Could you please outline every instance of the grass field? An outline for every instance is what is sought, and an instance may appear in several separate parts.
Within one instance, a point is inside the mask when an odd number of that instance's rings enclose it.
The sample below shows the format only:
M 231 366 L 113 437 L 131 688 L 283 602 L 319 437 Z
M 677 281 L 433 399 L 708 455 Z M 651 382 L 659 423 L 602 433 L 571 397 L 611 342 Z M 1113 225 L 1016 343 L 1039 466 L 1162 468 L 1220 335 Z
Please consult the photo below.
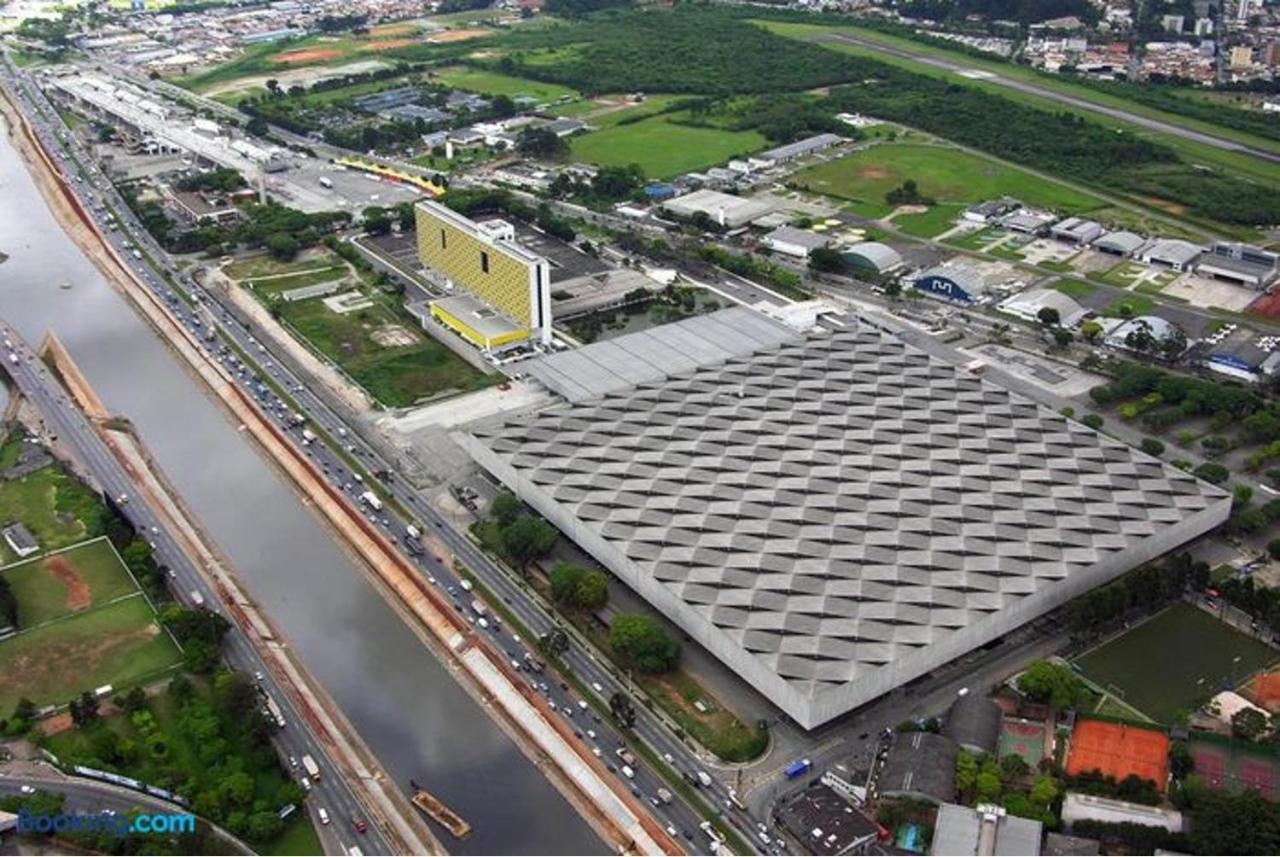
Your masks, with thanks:
M 1251 673 L 1277 660 L 1276 653 L 1269 647 L 1233 629 L 1191 605 L 1178 603 L 1123 635 L 1077 658 L 1075 663 L 1087 678 L 1111 692 L 1121 694 L 1124 701 L 1159 722 L 1172 723 L 1179 711 L 1190 711 L 1223 688 L 1233 686 Z
M 19 480 L 0 481 L 0 521 L 21 521 L 36 538 L 42 551 L 56 550 L 100 534 L 106 513 L 95 494 L 56 465 L 52 464 Z M 6 544 L 0 541 L 0 556 L 6 564 L 19 559 Z
M 0 642 L 0 674 L 6 678 L 0 685 L 0 711 L 10 712 L 20 699 L 28 698 L 40 706 L 66 702 L 82 692 L 108 684 L 117 688 L 126 687 L 159 675 L 180 662 L 181 655 L 173 641 L 159 626 L 149 603 L 139 594 L 95 609 L 56 621 Z
M 1070 279 L 1060 279 L 1053 284 L 1052 288 L 1069 296 L 1078 300 L 1088 296 L 1097 290 L 1096 286 L 1082 281 Z
M 434 73 L 437 79 L 448 86 L 485 95 L 504 95 L 512 98 L 523 96 L 534 98 L 543 104 L 565 96 L 578 96 L 577 92 L 569 87 L 511 76 L 491 71 L 459 66 L 441 68 Z
M 294 274 L 323 267 L 331 267 L 343 264 L 341 259 L 326 249 L 308 253 L 304 257 L 287 262 L 282 262 L 266 254 L 257 255 L 238 260 L 225 266 L 222 271 L 228 276 L 238 281 L 245 281 L 260 278 Z
M 53 555 L 26 560 L 0 569 L 0 575 L 8 581 L 19 604 L 21 627 L 29 628 L 101 605 L 137 591 L 134 581 L 124 570 L 110 542 L 104 537 Z
M 1120 297 L 1099 311 L 1099 315 L 1111 317 L 1123 317 L 1127 306 L 1129 313 L 1132 317 L 1149 315 L 1156 309 L 1157 305 L 1155 301 L 1147 295 L 1136 292 L 1132 292 Z
M 665 114 L 626 124 L 616 124 L 571 139 L 572 158 L 605 166 L 622 166 L 638 163 L 648 178 L 665 179 L 693 170 L 703 169 L 764 148 L 768 143 L 763 136 L 753 131 L 734 131 L 716 128 L 692 127 L 677 124 L 671 119 L 680 114 Z
M 449 390 L 468 391 L 488 386 L 487 378 L 443 345 L 415 330 L 411 323 L 399 318 L 382 304 L 343 315 L 330 311 L 319 298 L 281 305 L 281 316 L 299 335 L 341 368 L 383 405 L 390 407 L 402 407 Z M 414 345 L 383 346 L 373 337 L 376 332 L 385 330 L 396 325 L 414 338 Z
M 1104 203 L 1098 198 L 1006 165 L 957 149 L 941 145 L 882 143 L 800 171 L 791 178 L 794 183 L 820 193 L 850 200 L 882 204 L 887 193 L 911 179 L 917 182 L 920 193 L 941 203 L 969 204 L 1011 195 L 1027 204 L 1049 208 L 1064 213 L 1075 213 L 1098 207 Z
M 932 206 L 925 212 L 899 215 L 892 220 L 902 231 L 918 237 L 931 238 L 944 232 L 951 228 L 964 209 L 964 205 L 945 203 Z

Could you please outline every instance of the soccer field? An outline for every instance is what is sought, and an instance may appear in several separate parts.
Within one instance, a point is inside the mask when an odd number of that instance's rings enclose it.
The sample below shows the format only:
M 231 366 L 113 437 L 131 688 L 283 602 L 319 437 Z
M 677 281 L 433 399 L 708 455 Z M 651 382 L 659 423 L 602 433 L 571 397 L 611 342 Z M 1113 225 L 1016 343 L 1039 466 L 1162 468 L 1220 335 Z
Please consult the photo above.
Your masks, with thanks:
M 19 604 L 20 633 L 0 642 L 0 716 L 7 716 L 21 698 L 28 698 L 38 706 L 67 702 L 80 693 L 106 685 L 128 686 L 158 674 L 180 662 L 182 653 L 167 633 L 159 626 L 153 609 L 105 538 L 55 554 L 8 567 L 1 572 L 11 582 Z
M 767 146 L 765 138 L 754 131 L 736 131 L 713 127 L 691 127 L 670 121 L 670 115 L 658 115 L 636 122 L 617 124 L 571 138 L 572 158 L 604 166 L 625 166 L 638 163 L 647 178 L 664 179 L 721 164 L 732 158 L 761 150 Z
M 0 569 L 0 573 L 8 582 L 18 601 L 21 627 L 29 629 L 61 617 L 81 612 L 137 591 L 135 584 L 122 565 L 109 541 L 104 537 L 57 553 L 21 562 Z
M 1179 710 L 1190 711 L 1220 690 L 1240 684 L 1251 673 L 1279 659 L 1274 649 L 1239 632 L 1197 608 L 1180 602 L 1121 636 L 1077 658 L 1075 662 L 1085 676 L 1159 722 L 1171 724 Z
M 1031 205 L 1047 207 L 1063 213 L 1083 211 L 1103 205 L 1102 200 L 1058 183 L 968 152 L 946 146 L 908 143 L 882 143 L 800 171 L 791 179 L 798 185 L 819 193 L 857 201 L 884 203 L 885 194 L 911 179 L 917 183 L 920 193 L 941 203 L 970 204 L 1009 195 Z

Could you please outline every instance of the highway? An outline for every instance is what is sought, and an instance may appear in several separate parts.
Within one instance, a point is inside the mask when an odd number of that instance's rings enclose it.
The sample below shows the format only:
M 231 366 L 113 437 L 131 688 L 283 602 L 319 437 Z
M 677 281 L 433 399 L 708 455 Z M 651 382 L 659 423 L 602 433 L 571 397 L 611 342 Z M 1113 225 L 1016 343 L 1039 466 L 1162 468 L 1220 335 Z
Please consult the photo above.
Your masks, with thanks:
M 378 513 L 359 500 L 378 472 L 393 473 L 394 469 L 354 429 L 294 375 L 212 294 L 171 264 L 168 254 L 153 240 L 109 182 L 99 178 L 84 152 L 71 159 L 62 147 L 74 148 L 74 140 L 36 86 L 10 87 L 18 92 L 43 144 L 75 184 L 86 209 L 127 264 L 166 303 L 173 317 L 200 339 L 211 358 L 228 372 L 362 515 L 384 529 L 426 580 L 452 599 L 458 614 L 477 620 L 449 558 L 411 547 L 405 533 L 410 523 L 428 524 L 490 591 L 495 592 L 534 634 L 546 633 L 553 622 L 532 599 L 448 523 L 406 481 L 393 477 L 378 486 L 415 516 L 404 520 L 390 507 Z M 632 765 L 633 779 L 625 779 L 617 752 L 627 741 L 608 719 L 581 708 L 579 699 L 553 678 L 521 669 L 524 679 L 545 696 L 578 732 L 588 754 L 598 749 L 600 759 L 638 797 L 647 801 L 665 826 L 694 854 L 711 851 L 710 837 L 699 830 L 700 815 L 677 794 L 669 806 L 658 801 L 658 790 L 667 784 L 643 759 Z M 659 753 L 682 761 L 676 766 L 693 776 L 698 767 L 688 748 L 675 739 L 644 706 L 637 704 L 637 734 Z M 575 646 L 564 658 L 583 681 L 601 686 L 598 695 L 607 709 L 609 695 L 625 686 Z M 495 657 L 518 664 L 538 655 L 530 640 L 517 640 L 509 629 L 491 624 L 488 644 Z M 736 826 L 749 836 L 756 823 L 730 803 L 725 786 L 714 780 L 707 801 L 735 819 Z M 334 819 L 361 817 L 352 798 L 324 794 L 325 803 Z M 362 465 L 357 473 L 323 437 L 308 443 L 295 413 Z M 161 272 L 181 284 L 186 300 L 163 282 Z M 157 538 L 157 551 L 181 553 L 168 539 Z M 369 843 L 372 853 L 386 853 L 386 844 Z M 179 571 L 177 589 L 187 591 L 186 577 Z M 330 789 L 328 777 L 315 790 Z M 213 603 L 210 592 L 202 589 L 206 602 Z M 283 706 L 282 694 L 271 692 Z M 154 270 L 147 260 L 159 262 Z
M 1193 130 L 1183 126 L 1143 116 L 1046 87 L 1007 77 L 941 58 L 924 47 L 914 50 L 888 46 L 880 42 L 843 34 L 832 33 L 813 37 L 811 41 L 840 42 L 898 58 L 920 63 L 952 73 L 961 74 L 981 81 L 1050 100 L 1126 122 L 1154 131 L 1168 134 L 1224 150 L 1242 153 L 1274 163 L 1280 163 L 1280 154 L 1246 145 L 1229 139 Z

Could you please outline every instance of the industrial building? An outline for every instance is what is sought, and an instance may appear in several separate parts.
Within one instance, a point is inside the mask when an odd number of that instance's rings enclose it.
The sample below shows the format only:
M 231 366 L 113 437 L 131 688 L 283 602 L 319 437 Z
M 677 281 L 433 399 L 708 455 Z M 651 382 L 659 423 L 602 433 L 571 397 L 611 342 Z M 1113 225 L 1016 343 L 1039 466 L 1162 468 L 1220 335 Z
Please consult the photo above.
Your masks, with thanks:
M 830 239 L 817 233 L 788 226 L 781 226 L 767 234 L 761 239 L 761 243 L 772 251 L 800 259 L 807 260 L 811 252 L 829 246 Z
M 1178 239 L 1161 239 L 1153 242 L 1141 251 L 1140 258 L 1144 263 L 1164 266 L 1180 272 L 1190 271 L 1192 265 L 1203 252 L 1203 248 L 1186 241 Z
M 1033 235 L 1040 233 L 1056 220 L 1055 216 L 1025 208 L 1021 208 L 1002 217 L 998 221 L 1001 226 L 1012 231 Z
M 844 138 L 832 133 L 823 133 L 769 150 L 752 157 L 750 160 L 764 167 L 774 166 L 780 164 L 821 151 L 844 142 Z
M 1157 316 L 1141 316 L 1130 319 L 1117 321 L 1109 327 L 1104 326 L 1103 339 L 1105 344 L 1114 348 L 1130 350 L 1144 350 L 1136 347 L 1134 337 L 1148 336 L 1155 342 L 1161 344 L 1181 338 L 1185 344 L 1186 339 L 1185 334 L 1172 322 Z
M 985 279 L 980 272 L 963 263 L 951 261 L 919 273 L 913 283 L 914 288 L 931 295 L 958 303 L 969 304 L 977 302 L 987 292 Z
M 880 242 L 868 241 L 855 244 L 843 251 L 842 255 L 846 262 L 856 271 L 871 273 L 882 276 L 893 272 L 903 265 L 903 258 L 896 250 Z
M 1245 244 L 1219 241 L 1214 243 L 1208 252 L 1201 258 L 1195 270 L 1198 274 L 1224 280 L 1257 290 L 1265 290 L 1280 276 L 1280 255 Z
M 1076 217 L 1069 217 L 1057 223 L 1050 227 L 1050 235 L 1057 240 L 1079 245 L 1086 245 L 1103 235 L 1104 230 L 1102 226 L 1096 222 Z
M 867 853 L 870 846 L 886 833 L 881 827 L 833 789 L 825 785 L 818 785 L 809 788 L 784 803 L 777 811 L 778 820 L 794 840 L 802 845 L 806 853 L 828 857 Z
M 951 857 L 962 855 L 977 855 L 983 857 L 994 855 L 1020 855 L 1024 857 L 1036 857 L 1040 854 L 1043 826 L 1040 821 L 1008 815 L 1003 807 L 991 804 L 980 804 L 975 808 L 948 803 L 941 806 L 938 812 L 930 854 Z
M 1270 336 L 1260 336 L 1254 331 L 1241 326 L 1218 341 L 1216 335 L 1208 340 L 1203 358 L 1206 368 L 1224 375 L 1252 382 L 1256 382 L 1275 374 L 1280 367 L 1280 337 Z
M 1170 832 L 1179 832 L 1183 826 L 1182 814 L 1176 809 L 1152 806 L 1075 792 L 1066 792 L 1060 817 L 1067 830 L 1077 821 L 1086 820 L 1115 824 L 1127 823 L 1162 828 Z
M 1093 249 L 1106 253 L 1122 257 L 1130 257 L 1138 253 L 1146 243 L 1146 239 L 1141 236 L 1131 232 L 1120 230 L 1106 233 L 1093 241 Z
M 1089 311 L 1068 295 L 1055 289 L 1033 288 L 1014 295 L 1001 302 L 997 308 L 1001 311 L 1032 323 L 1041 323 L 1040 314 L 1046 307 L 1057 311 L 1060 326 L 1073 328 Z
M 694 354 L 666 354 L 697 366 L 656 371 L 626 387 L 624 354 L 601 392 L 542 410 L 476 426 L 458 438 L 473 459 L 802 727 L 814 728 L 975 649 L 1223 522 L 1231 506 L 1229 494 L 918 350 L 869 323 L 851 321 L 836 333 L 776 334 L 779 340 L 701 362 Z M 733 325 L 717 312 L 705 317 L 728 332 Z
M 545 259 L 525 249 L 515 241 L 514 227 L 501 220 L 475 222 L 432 200 L 422 200 L 415 205 L 419 261 L 443 276 L 459 294 L 431 303 L 432 316 L 481 349 L 491 350 L 533 339 L 545 345 L 551 342 L 552 329 L 549 264 Z
M 738 228 L 770 212 L 773 208 L 765 203 L 708 189 L 700 189 L 663 202 L 662 208 L 676 215 L 688 219 L 700 213 L 707 216 L 718 225 L 729 228 Z

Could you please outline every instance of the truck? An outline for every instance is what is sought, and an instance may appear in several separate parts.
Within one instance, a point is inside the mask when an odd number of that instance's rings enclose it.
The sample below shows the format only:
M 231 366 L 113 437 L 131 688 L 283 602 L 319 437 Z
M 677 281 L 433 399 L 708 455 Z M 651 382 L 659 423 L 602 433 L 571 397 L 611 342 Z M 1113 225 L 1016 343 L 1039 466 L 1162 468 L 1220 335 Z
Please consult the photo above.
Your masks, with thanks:
M 285 728 L 286 722 L 281 709 L 271 696 L 268 693 L 265 697 L 265 702 L 267 711 L 272 720 L 281 728 Z
M 806 758 L 792 762 L 786 767 L 785 774 L 788 779 L 795 779 L 801 776 L 811 769 L 812 764 L 810 759 Z
M 381 511 L 383 508 L 383 503 L 373 491 L 366 491 L 360 495 L 360 499 L 371 508 L 376 511 Z
M 406 526 L 406 535 L 411 539 L 415 540 L 421 538 L 421 530 L 416 525 L 411 523 Z
M 633 765 L 637 762 L 635 757 L 626 747 L 621 747 L 617 749 L 616 754 L 622 761 L 629 765 Z
M 304 428 L 302 431 L 302 441 L 304 445 L 308 445 L 316 440 L 316 435 L 309 429 Z
M 320 769 L 312 757 L 308 753 L 301 758 L 303 766 L 307 773 L 313 781 L 318 781 L 321 777 L 321 773 Z
M 472 601 L 471 606 L 477 616 L 485 616 L 487 613 L 487 607 L 480 600 L 476 599 Z
M 659 788 L 656 793 L 660 802 L 664 804 L 671 804 L 673 800 L 673 794 L 665 788 Z
M 319 177 L 319 185 L 327 189 L 333 189 L 333 183 L 331 179 L 326 176 Z

